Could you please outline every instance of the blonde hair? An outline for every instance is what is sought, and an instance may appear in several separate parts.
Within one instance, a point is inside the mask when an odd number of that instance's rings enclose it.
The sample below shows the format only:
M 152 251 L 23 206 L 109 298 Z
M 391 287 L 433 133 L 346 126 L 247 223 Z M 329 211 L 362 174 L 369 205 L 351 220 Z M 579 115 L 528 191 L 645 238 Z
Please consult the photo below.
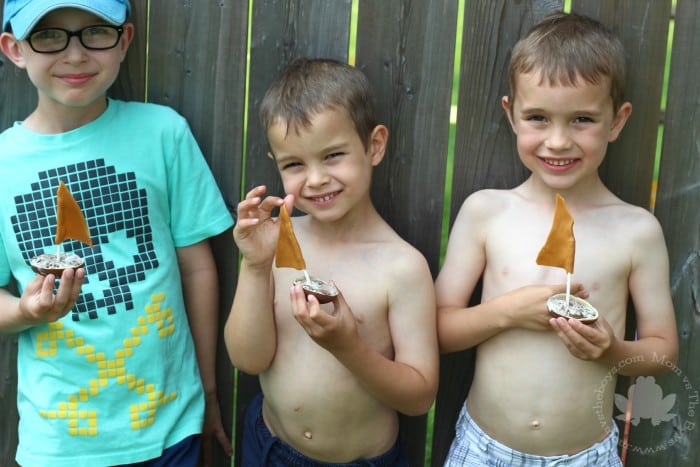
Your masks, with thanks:
M 260 111 L 261 122 L 266 132 L 274 123 L 283 122 L 286 126 L 288 131 L 292 130 L 296 131 L 310 124 L 310 117 L 319 112 L 332 108 L 344 110 L 352 121 L 366 150 L 372 132 L 378 123 L 373 105 L 369 81 L 361 71 L 345 63 L 330 59 L 322 59 L 298 58 L 288 65 L 279 77 L 274 80 L 261 102 Z
M 624 49 L 619 39 L 609 30 L 597 21 L 585 16 L 568 13 L 558 12 L 547 16 L 539 22 L 515 45 L 511 57 L 509 69 L 509 107 L 512 112 L 514 102 L 517 96 L 517 79 L 519 75 L 536 71 L 540 72 L 541 80 L 547 80 L 551 84 L 559 84 L 565 86 L 575 86 L 578 80 L 582 79 L 591 84 L 598 84 L 603 78 L 610 78 L 610 95 L 613 105 L 613 111 L 617 112 L 624 101 L 625 73 L 625 58 Z

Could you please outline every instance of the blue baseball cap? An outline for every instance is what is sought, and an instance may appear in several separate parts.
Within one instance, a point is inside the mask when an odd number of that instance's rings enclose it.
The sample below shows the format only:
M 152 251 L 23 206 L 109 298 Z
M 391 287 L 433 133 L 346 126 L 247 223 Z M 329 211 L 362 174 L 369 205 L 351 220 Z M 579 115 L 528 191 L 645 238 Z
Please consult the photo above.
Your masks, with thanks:
M 3 19 L 3 31 L 7 31 L 11 28 L 14 35 L 19 41 L 25 39 L 41 18 L 52 11 L 61 8 L 77 8 L 93 14 L 114 25 L 120 25 L 125 22 L 130 12 L 130 5 L 129 0 L 82 0 L 66 1 L 44 0 L 5 0 Z

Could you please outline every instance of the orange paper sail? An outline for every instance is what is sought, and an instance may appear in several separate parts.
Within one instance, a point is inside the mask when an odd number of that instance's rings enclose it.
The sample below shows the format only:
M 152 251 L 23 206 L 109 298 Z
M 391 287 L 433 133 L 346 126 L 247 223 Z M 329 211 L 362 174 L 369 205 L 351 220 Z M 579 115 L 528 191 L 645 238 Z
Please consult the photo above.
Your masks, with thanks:
M 80 208 L 63 181 L 61 181 L 57 193 L 57 223 L 55 243 L 60 244 L 66 239 L 72 239 L 80 241 L 92 247 L 92 242 L 87 224 L 83 214 Z
M 573 274 L 573 270 L 575 254 L 575 240 L 573 232 L 573 227 L 574 221 L 566 206 L 564 199 L 557 193 L 555 211 L 552 226 L 546 242 L 539 252 L 536 261 L 538 265 L 558 267 L 565 269 L 568 273 Z
M 276 249 L 276 256 L 275 263 L 276 267 L 288 267 L 300 270 L 306 270 L 306 265 L 301 250 L 293 230 L 291 219 L 284 204 L 280 207 L 280 229 Z

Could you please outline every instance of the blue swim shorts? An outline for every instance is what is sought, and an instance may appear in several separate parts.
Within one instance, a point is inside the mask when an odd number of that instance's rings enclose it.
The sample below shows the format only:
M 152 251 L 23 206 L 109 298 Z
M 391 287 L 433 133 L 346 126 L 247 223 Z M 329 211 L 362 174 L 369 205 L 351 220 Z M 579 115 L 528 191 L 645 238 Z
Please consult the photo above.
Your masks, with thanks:
M 201 448 L 201 435 L 198 434 L 189 436 L 175 444 L 165 449 L 158 458 L 117 467 L 150 467 L 168 467 L 172 466 L 185 467 L 196 467 L 199 461 Z
M 456 424 L 456 433 L 444 465 L 446 467 L 478 466 L 499 467 L 539 467 L 550 466 L 589 467 L 593 466 L 600 467 L 623 467 L 617 449 L 619 434 L 617 425 L 612 423 L 613 428 L 611 432 L 606 438 L 587 449 L 573 455 L 543 456 L 529 454 L 514 450 L 495 440 L 485 433 L 473 420 L 469 415 L 464 404 Z
M 408 467 L 408 463 L 397 442 L 387 453 L 370 459 L 362 459 L 347 463 L 336 464 L 317 461 L 307 457 L 271 434 L 264 422 L 262 415 L 262 394 L 258 394 L 247 409 L 242 440 L 242 467 Z

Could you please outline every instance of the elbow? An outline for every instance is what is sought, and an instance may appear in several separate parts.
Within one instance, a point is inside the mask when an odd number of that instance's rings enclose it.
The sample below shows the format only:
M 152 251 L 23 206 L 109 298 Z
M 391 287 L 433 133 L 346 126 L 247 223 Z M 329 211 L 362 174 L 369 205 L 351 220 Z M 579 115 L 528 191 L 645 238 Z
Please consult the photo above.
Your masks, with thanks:
M 455 334 L 456 325 L 449 319 L 451 318 L 450 314 L 452 309 L 443 308 L 439 308 L 437 315 L 437 326 L 438 348 L 440 354 L 446 354 L 462 350 L 465 348 Z
M 404 415 L 409 416 L 419 416 L 424 415 L 429 412 L 435 400 L 434 395 L 433 397 L 423 398 L 419 401 L 417 401 L 401 411 Z
M 454 352 L 460 350 L 456 348 L 454 348 L 444 339 L 440 338 L 439 341 L 439 350 L 440 354 L 446 354 Z
M 440 354 L 444 354 L 449 353 L 453 351 L 449 342 L 449 330 L 445 328 L 444 324 L 442 324 L 440 319 L 440 315 L 438 315 L 437 328 L 437 332 L 438 350 Z
M 270 364 L 270 360 L 266 360 L 258 357 L 253 358 L 249 358 L 249 353 L 244 350 L 231 346 L 227 342 L 227 349 L 230 360 L 233 366 L 238 370 L 253 376 L 261 374 L 269 368 Z
M 668 338 L 665 339 L 665 348 L 661 349 L 661 354 L 658 358 L 653 358 L 653 360 L 659 360 L 662 364 L 662 373 L 666 373 L 672 371 L 677 371 L 677 366 L 679 354 L 679 347 L 678 338 L 675 334 Z M 657 355 L 653 356 L 657 357 Z
M 658 374 L 661 374 L 678 371 L 677 367 L 678 359 L 678 347 L 677 343 L 673 344 L 670 344 L 668 348 L 661 356 L 655 355 L 651 358 L 656 361 L 660 363 L 659 370 Z
M 446 354 L 464 350 L 467 348 L 465 345 L 460 345 L 463 343 L 458 343 L 456 338 L 452 334 L 452 330 L 444 326 L 440 326 L 440 323 L 438 323 L 438 349 L 440 354 Z
M 438 386 L 437 381 L 437 375 L 432 382 L 426 382 L 424 387 L 420 392 L 420 394 L 416 394 L 411 403 L 407 404 L 401 411 L 404 415 L 411 416 L 420 416 L 426 414 L 432 407 L 436 399 Z
M 238 370 L 250 375 L 254 376 L 264 372 L 270 367 L 271 359 L 267 360 L 257 355 L 251 358 L 250 352 L 246 352 L 246 350 L 230 344 L 226 342 L 227 351 L 232 365 Z
M 424 415 L 429 412 L 435 401 L 435 396 L 431 397 L 425 398 L 419 401 L 420 402 L 403 413 L 408 416 L 419 416 Z
M 272 362 L 272 357 L 267 358 L 260 352 L 254 350 L 246 349 L 243 343 L 238 342 L 233 332 L 229 332 L 228 325 L 225 327 L 224 338 L 225 346 L 230 360 L 233 366 L 238 370 L 250 375 L 257 375 L 267 370 Z
M 239 361 L 235 361 L 232 357 L 232 364 L 237 370 L 252 376 L 257 376 L 265 370 L 262 365 L 254 365 L 249 362 Z

